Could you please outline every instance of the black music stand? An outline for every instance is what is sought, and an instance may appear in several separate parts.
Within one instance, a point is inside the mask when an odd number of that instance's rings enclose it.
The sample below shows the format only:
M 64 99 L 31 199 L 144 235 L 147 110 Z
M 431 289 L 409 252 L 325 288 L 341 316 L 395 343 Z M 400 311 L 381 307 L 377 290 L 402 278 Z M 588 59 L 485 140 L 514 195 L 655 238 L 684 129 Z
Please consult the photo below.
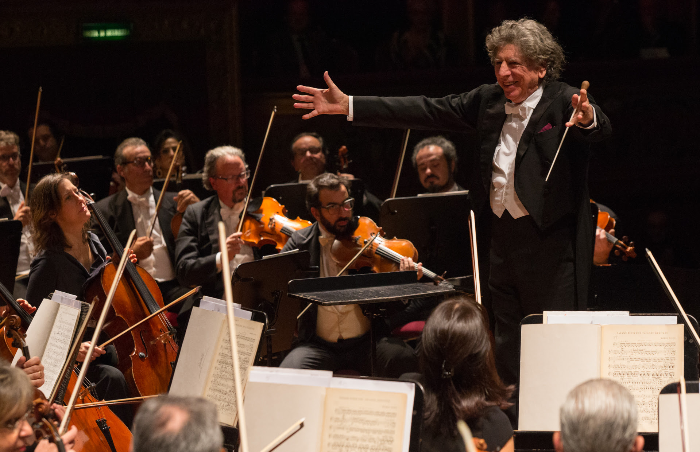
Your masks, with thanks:
M 0 255 L 0 281 L 7 289 L 12 294 L 14 290 L 16 273 L 20 249 L 22 230 L 23 229 L 21 221 L 17 220 L 2 220 L 0 223 L 0 250 L 4 251 Z
M 452 285 L 444 282 L 438 285 L 417 282 L 417 276 L 415 271 L 376 273 L 345 276 L 295 280 L 289 281 L 288 296 L 321 306 L 330 306 L 352 304 L 361 304 L 366 314 L 373 321 L 370 329 L 371 347 L 371 374 L 375 376 L 376 348 L 377 335 L 375 330 L 376 326 L 375 318 L 382 315 L 382 304 L 387 302 L 418 299 L 440 295 L 448 295 L 456 292 Z
M 388 238 L 396 237 L 411 241 L 418 251 L 419 259 L 425 267 L 440 275 L 446 272 L 445 277 L 450 278 L 472 275 L 471 248 L 468 228 L 470 212 L 472 206 L 468 190 L 411 197 L 387 199 L 382 205 L 380 223 Z
M 234 272 L 232 279 L 232 289 L 234 302 L 241 304 L 243 308 L 261 311 L 266 314 L 268 321 L 268 328 L 266 332 L 267 357 L 268 365 L 271 365 L 272 354 L 281 351 L 290 350 L 296 326 L 296 317 L 299 312 L 299 304 L 297 300 L 290 300 L 287 295 L 288 282 L 293 279 L 305 278 L 318 276 L 318 268 L 311 268 L 309 264 L 310 256 L 308 251 L 300 251 L 296 250 L 280 254 L 272 255 L 260 260 L 244 263 L 238 266 Z M 278 334 L 273 346 L 272 334 Z
M 63 170 L 67 172 L 72 172 L 78 175 L 80 188 L 91 194 L 96 201 L 108 196 L 113 167 L 113 159 L 110 157 L 98 155 L 84 157 L 68 158 L 62 159 L 64 165 Z M 32 180 L 37 181 L 46 175 L 56 173 L 55 162 L 38 162 L 32 164 Z
M 287 210 L 287 217 L 294 219 L 297 217 L 313 222 L 315 220 L 306 207 L 306 189 L 307 183 L 297 183 L 277 184 L 267 187 L 264 192 L 264 196 L 275 198 L 280 204 L 284 205 Z M 350 194 L 355 200 L 354 214 L 361 216 L 372 216 L 370 211 L 366 211 L 363 201 L 365 192 L 365 185 L 363 181 L 359 179 L 352 179 L 350 182 Z
M 168 185 L 167 191 L 172 192 L 177 192 L 187 189 L 191 191 L 202 200 L 210 196 L 213 192 L 209 192 L 203 185 L 201 173 L 196 173 L 194 174 L 188 174 L 183 176 L 181 182 L 177 183 L 176 179 L 171 179 Z M 153 187 L 161 191 L 164 183 L 164 179 L 155 179 L 153 182 Z

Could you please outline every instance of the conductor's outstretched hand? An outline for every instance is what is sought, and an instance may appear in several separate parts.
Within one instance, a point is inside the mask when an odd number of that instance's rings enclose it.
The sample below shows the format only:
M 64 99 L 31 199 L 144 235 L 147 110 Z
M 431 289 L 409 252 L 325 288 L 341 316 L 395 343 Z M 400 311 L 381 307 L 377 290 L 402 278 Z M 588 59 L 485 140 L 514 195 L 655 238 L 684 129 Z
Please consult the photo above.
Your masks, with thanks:
M 338 114 L 349 115 L 349 98 L 335 85 L 326 70 L 324 74 L 324 79 L 328 87 L 327 89 L 321 89 L 299 85 L 297 86 L 297 90 L 305 94 L 294 94 L 292 98 L 299 102 L 294 103 L 294 108 L 313 110 L 309 113 L 305 114 L 302 118 L 306 120 L 321 114 Z

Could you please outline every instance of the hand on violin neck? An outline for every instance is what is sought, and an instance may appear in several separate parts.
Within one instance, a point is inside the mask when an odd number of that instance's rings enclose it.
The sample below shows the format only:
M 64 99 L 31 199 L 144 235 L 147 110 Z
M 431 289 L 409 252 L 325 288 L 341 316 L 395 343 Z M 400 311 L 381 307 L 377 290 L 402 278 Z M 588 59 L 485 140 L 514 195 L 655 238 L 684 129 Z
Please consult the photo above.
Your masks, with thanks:
M 33 357 L 28 360 L 22 355 L 17 362 L 17 367 L 22 369 L 29 377 L 33 386 L 36 388 L 39 388 L 44 385 L 44 367 L 39 357 Z
M 183 214 L 188 206 L 195 203 L 201 200 L 190 190 L 182 190 L 173 198 L 176 203 L 177 201 L 177 211 Z
M 154 241 L 152 237 L 138 237 L 133 244 L 133 253 L 137 259 L 142 260 L 148 258 L 152 254 L 154 245 Z
M 608 240 L 605 229 L 598 229 L 596 234 L 595 241 L 593 259 L 594 266 L 605 266 L 609 265 L 608 258 L 614 246 L 614 244 Z M 615 230 L 611 228 L 610 234 L 614 235 Z
M 79 362 L 84 362 L 90 345 L 89 341 L 82 343 L 79 350 L 76 360 Z M 97 346 L 95 346 L 91 357 L 90 362 L 94 361 L 98 357 L 106 353 L 104 350 Z
M 27 301 L 25 299 L 19 298 L 20 299 L 17 299 L 18 304 L 22 307 L 22 309 L 29 314 L 30 314 L 34 313 L 37 309 L 37 308 L 33 306 Z
M 400 271 L 417 271 L 417 279 L 420 280 L 423 275 L 422 263 L 417 263 L 417 264 L 413 262 L 412 258 L 408 257 L 402 257 L 400 265 Z
M 138 257 L 132 248 L 125 252 L 128 252 L 130 261 L 135 265 L 138 261 Z M 111 255 L 112 256 L 107 256 L 108 261 L 110 258 L 114 263 L 115 265 L 119 265 L 120 259 L 116 252 Z
M 74 452 L 73 448 L 75 445 L 75 441 L 77 437 L 78 431 L 76 426 L 74 424 L 61 438 L 61 439 L 65 447 L 66 452 Z M 57 452 L 58 450 L 57 446 L 45 439 L 40 440 L 36 445 L 35 452 Z
M 297 90 L 305 94 L 294 94 L 292 98 L 300 102 L 294 103 L 294 107 L 300 109 L 312 110 L 311 112 L 302 116 L 302 119 L 309 119 L 322 114 L 336 114 L 349 115 L 349 97 L 342 92 L 332 81 L 327 71 L 324 74 L 324 79 L 328 87 L 327 89 L 321 89 L 300 85 L 297 86 Z

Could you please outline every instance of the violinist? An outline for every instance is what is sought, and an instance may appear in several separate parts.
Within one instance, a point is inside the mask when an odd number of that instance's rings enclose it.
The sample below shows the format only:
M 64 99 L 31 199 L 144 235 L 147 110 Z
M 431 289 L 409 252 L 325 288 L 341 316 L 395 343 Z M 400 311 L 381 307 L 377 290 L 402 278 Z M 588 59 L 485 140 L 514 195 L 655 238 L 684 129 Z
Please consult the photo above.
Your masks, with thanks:
M 26 184 L 19 180 L 21 169 L 21 156 L 19 146 L 19 137 L 11 131 L 0 131 L 0 219 L 21 220 L 23 227 L 20 246 L 20 252 L 16 272 L 18 276 L 26 273 L 34 253 L 34 248 L 31 239 L 31 211 L 27 201 L 23 198 L 26 191 Z M 13 295 L 17 298 L 24 298 L 26 294 L 27 278 L 21 278 L 16 281 Z
M 59 131 L 54 123 L 46 118 L 40 117 L 37 124 L 36 129 L 34 153 L 34 162 L 54 162 L 59 153 L 59 145 L 57 137 Z M 34 134 L 34 127 L 33 122 L 29 127 L 27 133 L 28 139 L 31 141 Z
M 184 173 L 186 170 L 186 159 L 189 155 L 189 151 L 183 136 L 179 133 L 170 129 L 165 129 L 158 134 L 153 142 L 152 148 L 154 155 L 154 165 L 155 177 L 159 179 L 164 179 L 168 173 L 171 163 L 177 149 L 179 142 L 182 142 L 181 149 L 178 155 L 178 160 L 176 163 Z
M 108 258 L 105 250 L 95 235 L 89 231 L 90 215 L 84 198 L 73 184 L 69 175 L 63 172 L 46 176 L 39 181 L 31 197 L 33 233 L 33 241 L 38 252 L 31 264 L 27 294 L 27 301 L 34 307 L 40 306 L 43 300 L 56 290 L 83 297 L 83 286 L 91 274 L 104 264 Z M 128 397 L 127 384 L 122 373 L 116 369 L 117 355 L 114 346 L 110 345 L 104 350 L 97 347 L 90 358 L 92 362 L 87 374 L 88 378 L 96 384 L 95 390 L 100 399 L 116 399 Z M 127 426 L 131 424 L 131 409 L 117 406 L 113 410 Z M 77 360 L 83 363 L 90 343 L 81 344 Z M 130 258 L 135 261 L 133 253 Z
M 35 389 L 28 378 L 21 370 L 11 367 L 6 363 L 0 361 L 0 452 L 22 452 L 37 442 L 34 433 L 29 421 L 32 412 Z M 78 433 L 77 427 L 73 426 L 66 434 L 61 437 L 67 452 L 72 452 L 73 444 Z M 33 449 L 37 452 L 57 452 L 57 447 L 46 440 L 40 440 Z M 59 418 L 63 416 L 63 408 L 55 404 L 52 407 Z
M 114 161 L 118 174 L 125 182 L 125 189 L 97 202 L 96 207 L 100 210 L 122 245 L 125 245 L 132 230 L 137 229 L 137 236 L 133 248 L 139 263 L 156 281 L 166 304 L 176 299 L 187 291 L 178 284 L 175 271 L 175 240 L 170 226 L 173 216 L 178 212 L 183 212 L 187 206 L 199 201 L 191 190 L 183 190 L 177 193 L 165 193 L 151 237 L 147 237 L 153 217 L 156 213 L 156 204 L 161 192 L 152 187 L 154 167 L 151 153 L 145 141 L 139 138 L 128 138 L 118 146 L 114 156 Z M 105 248 L 111 249 L 100 227 L 94 223 L 93 227 Z
M 279 367 L 330 370 L 353 369 L 369 376 L 370 363 L 370 320 L 363 314 L 359 304 L 350 304 L 341 306 L 321 307 L 313 305 L 300 317 L 298 327 L 299 343 L 284 359 Z M 331 256 L 331 249 L 334 239 L 351 236 L 355 229 L 353 214 L 354 199 L 350 198 L 348 181 L 331 173 L 324 173 L 313 179 L 307 188 L 306 204 L 316 221 L 313 225 L 295 232 L 281 252 L 296 249 L 310 251 L 310 265 L 320 267 L 320 277 L 336 276 L 342 267 L 335 263 Z M 380 376 L 396 378 L 403 373 L 416 371 L 417 360 L 411 347 L 401 340 L 384 335 L 377 342 L 377 357 Z M 412 259 L 404 259 L 400 269 L 413 269 Z
M 457 167 L 457 156 L 455 145 L 449 140 L 441 136 L 434 136 L 423 139 L 413 148 L 412 163 L 418 174 L 421 184 L 428 193 L 444 193 L 464 190 L 460 185 L 455 182 L 455 174 Z
M 202 179 L 205 189 L 216 191 L 215 195 L 188 207 L 185 212 L 176 243 L 177 273 L 180 283 L 186 287 L 202 286 L 202 294 L 223 299 L 223 283 L 220 274 L 222 268 L 217 225 L 219 221 L 225 222 L 228 235 L 226 242 L 232 272 L 240 263 L 252 261 L 255 257 L 253 249 L 241 240 L 242 233 L 236 232 L 248 190 L 248 179 L 251 173 L 245 162 L 245 155 L 240 149 L 230 146 L 221 146 L 208 151 L 205 157 Z

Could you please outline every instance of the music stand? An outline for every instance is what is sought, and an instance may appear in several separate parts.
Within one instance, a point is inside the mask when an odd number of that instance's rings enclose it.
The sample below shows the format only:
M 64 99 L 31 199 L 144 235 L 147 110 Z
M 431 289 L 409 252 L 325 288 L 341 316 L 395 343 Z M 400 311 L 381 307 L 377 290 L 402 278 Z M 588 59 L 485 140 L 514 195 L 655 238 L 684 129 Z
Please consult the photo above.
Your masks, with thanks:
M 203 185 L 202 178 L 202 174 L 198 173 L 183 175 L 181 183 L 177 183 L 175 179 L 171 179 L 168 185 L 168 191 L 173 192 L 178 192 L 182 190 L 190 190 L 198 197 L 202 200 L 210 196 L 213 192 L 209 192 Z M 155 179 L 153 182 L 153 187 L 161 191 L 165 180 L 163 179 Z
M 0 281 L 7 289 L 12 294 L 14 290 L 16 273 L 19 256 L 21 241 L 22 229 L 23 229 L 21 221 L 17 220 L 0 220 L 0 249 L 4 251 L 0 256 Z
M 287 209 L 287 217 L 294 219 L 298 217 L 313 222 L 315 220 L 306 207 L 306 191 L 307 183 L 291 183 L 270 185 L 264 192 L 264 196 L 274 198 Z M 350 194 L 355 200 L 354 214 L 362 216 L 370 216 L 364 207 L 363 203 L 365 190 L 365 185 L 363 181 L 359 179 L 352 179 L 350 182 Z
M 91 194 L 96 201 L 108 196 L 113 167 L 113 159 L 109 157 L 98 155 L 94 156 L 68 158 L 62 159 L 63 165 L 63 170 L 67 172 L 74 172 L 78 177 L 80 181 L 80 188 Z M 32 164 L 32 180 L 39 181 L 43 176 L 57 172 L 54 162 L 38 162 Z
M 290 350 L 296 326 L 296 317 L 299 312 L 299 301 L 288 299 L 287 292 L 288 282 L 293 279 L 318 276 L 318 269 L 310 269 L 309 264 L 310 256 L 308 251 L 300 251 L 296 250 L 280 254 L 268 256 L 264 259 L 243 263 L 236 268 L 232 277 L 232 285 L 233 299 L 244 308 L 262 311 L 267 315 L 268 327 L 266 334 L 267 355 L 268 365 L 271 365 L 272 354 L 277 352 Z M 276 341 L 272 341 L 272 334 L 276 334 Z
M 289 281 L 288 296 L 321 306 L 331 306 L 351 304 L 360 304 L 372 322 L 370 330 L 371 352 L 371 374 L 375 376 L 376 344 L 375 318 L 381 314 L 381 304 L 386 302 L 417 299 L 440 295 L 448 295 L 456 292 L 453 286 L 448 283 L 434 284 L 417 282 L 416 271 L 401 272 L 376 273 L 345 276 L 295 280 Z
M 472 207 L 468 191 L 461 191 L 400 198 L 387 199 L 381 206 L 380 223 L 388 238 L 397 237 L 403 239 L 410 240 L 418 251 L 419 259 L 425 267 L 440 275 L 446 272 L 445 277 L 450 278 L 472 275 L 471 248 L 468 230 L 469 214 Z

